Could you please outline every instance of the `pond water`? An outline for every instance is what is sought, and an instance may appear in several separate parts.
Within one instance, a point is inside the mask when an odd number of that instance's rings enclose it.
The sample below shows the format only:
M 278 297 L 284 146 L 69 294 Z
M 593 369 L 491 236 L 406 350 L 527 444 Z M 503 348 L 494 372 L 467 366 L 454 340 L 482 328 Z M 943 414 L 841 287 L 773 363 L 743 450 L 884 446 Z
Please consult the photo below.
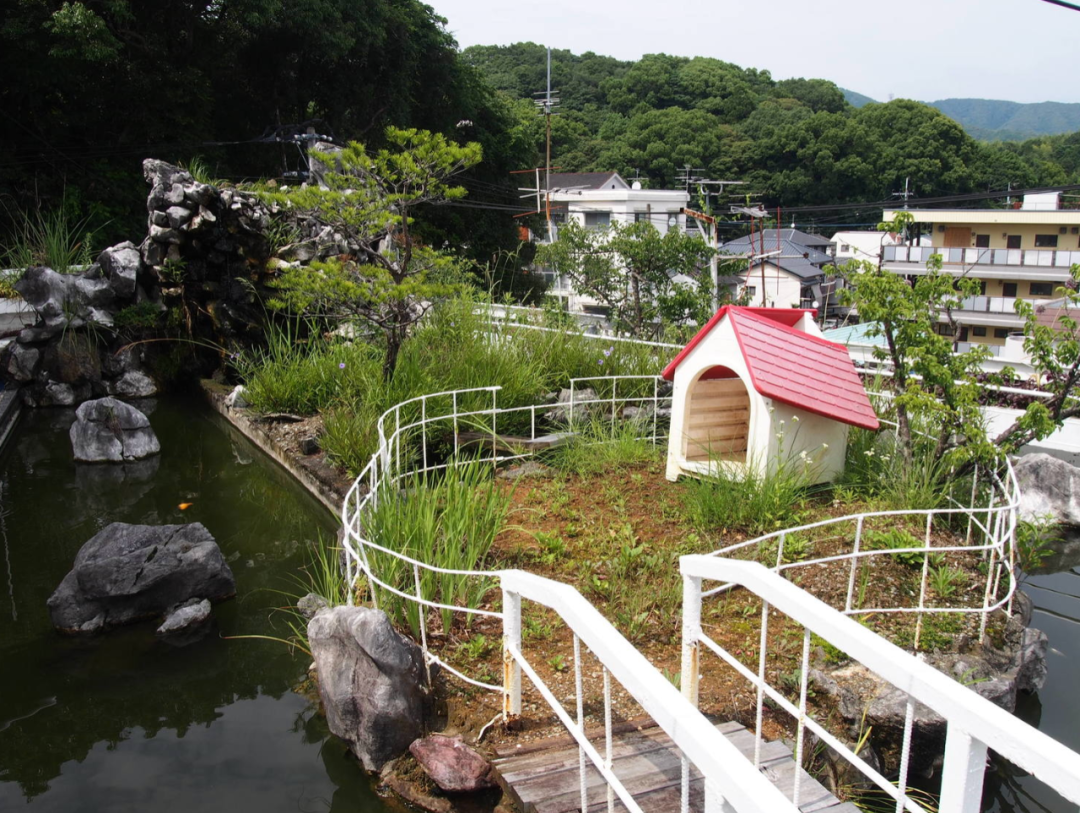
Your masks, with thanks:
M 1075 751 L 1080 752 L 1080 703 L 1076 700 L 1080 686 L 1080 539 L 1071 540 L 1072 554 L 1047 562 L 1055 572 L 1025 576 L 1022 588 L 1034 602 L 1032 626 L 1045 631 L 1049 639 L 1048 674 L 1044 688 L 1034 695 L 1020 697 L 1016 714 L 1024 720 Z M 1000 813 L 1077 813 L 1076 805 L 1066 801 L 1039 781 L 995 761 L 987 775 L 984 810 Z
M 144 404 L 163 448 L 159 458 L 124 466 L 74 464 L 68 438 L 74 410 L 44 410 L 27 413 L 0 459 L 0 810 L 61 811 L 245 811 L 387 811 L 369 780 L 306 699 L 292 691 L 311 660 L 277 643 L 259 640 L 226 640 L 221 636 L 249 634 L 289 635 L 284 616 L 271 610 L 288 602 L 280 592 L 297 593 L 296 578 L 306 559 L 305 547 L 320 535 L 332 539 L 337 525 L 329 512 L 200 400 L 170 398 Z M 154 624 L 140 624 L 87 640 L 60 637 L 50 625 L 45 602 L 70 567 L 80 545 L 112 521 L 152 524 L 202 522 L 216 538 L 236 577 L 239 598 L 214 606 L 217 630 L 195 644 L 180 649 L 154 640 Z

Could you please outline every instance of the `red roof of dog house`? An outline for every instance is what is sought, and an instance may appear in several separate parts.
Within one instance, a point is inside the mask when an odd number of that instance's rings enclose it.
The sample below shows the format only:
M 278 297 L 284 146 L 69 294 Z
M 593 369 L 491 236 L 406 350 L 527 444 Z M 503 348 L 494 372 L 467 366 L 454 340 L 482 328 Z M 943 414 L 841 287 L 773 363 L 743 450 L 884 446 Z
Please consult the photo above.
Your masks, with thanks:
M 729 319 L 748 368 L 754 389 L 765 397 L 847 424 L 868 429 L 878 429 L 879 423 L 846 347 L 793 328 L 804 314 L 815 312 L 801 309 L 759 308 L 728 305 L 722 307 L 663 371 L 664 379 L 673 380 L 676 368 L 724 317 Z

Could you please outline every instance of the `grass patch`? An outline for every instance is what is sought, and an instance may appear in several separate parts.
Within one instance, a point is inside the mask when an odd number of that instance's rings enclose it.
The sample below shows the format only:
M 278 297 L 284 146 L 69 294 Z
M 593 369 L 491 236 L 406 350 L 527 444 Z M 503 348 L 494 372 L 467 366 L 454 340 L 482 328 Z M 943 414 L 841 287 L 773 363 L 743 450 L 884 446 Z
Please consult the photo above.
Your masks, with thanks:
M 497 486 L 491 476 L 491 465 L 474 462 L 447 471 L 441 476 L 414 477 L 403 483 L 386 485 L 365 517 L 364 529 L 368 539 L 376 544 L 439 568 L 455 570 L 482 570 L 489 566 L 488 555 L 495 538 L 505 525 L 512 495 Z M 472 608 L 479 608 L 493 584 L 490 579 L 441 573 L 420 569 L 420 589 L 425 600 Z M 403 592 L 414 594 L 416 587 L 413 566 L 389 554 L 369 549 L 368 556 L 372 567 L 382 580 Z M 379 605 L 398 625 L 407 625 L 415 637 L 419 637 L 419 611 L 417 605 L 376 586 Z M 454 613 L 449 610 L 440 610 L 443 632 L 448 633 L 453 629 Z
M 93 257 L 92 240 L 95 232 L 89 227 L 90 217 L 75 218 L 69 214 L 67 206 L 63 206 L 47 212 L 37 211 L 23 213 L 13 218 L 15 224 L 0 253 L 0 268 L 25 269 L 34 266 L 46 266 L 59 273 L 68 273 L 74 270 L 73 266 L 90 265 Z

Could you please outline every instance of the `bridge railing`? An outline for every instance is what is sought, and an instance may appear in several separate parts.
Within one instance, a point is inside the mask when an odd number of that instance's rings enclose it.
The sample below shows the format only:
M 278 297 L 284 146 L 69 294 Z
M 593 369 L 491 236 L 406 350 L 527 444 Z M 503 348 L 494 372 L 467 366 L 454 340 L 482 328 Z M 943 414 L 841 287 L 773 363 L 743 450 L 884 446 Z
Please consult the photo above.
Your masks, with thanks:
M 754 764 L 759 764 L 763 711 L 767 703 L 796 720 L 796 760 L 802 761 L 809 731 L 894 800 L 897 812 L 924 813 L 925 809 L 909 792 L 907 782 L 915 706 L 921 703 L 945 720 L 947 727 L 939 813 L 979 813 L 988 748 L 1044 782 L 1065 798 L 1080 804 L 1080 756 L 910 653 L 902 649 L 758 563 L 691 554 L 680 559 L 684 588 L 683 619 L 683 694 L 697 706 L 704 650 L 711 651 L 756 690 L 757 738 Z M 903 694 L 905 713 L 898 781 L 895 785 L 817 719 L 809 709 L 812 634 L 820 637 Z M 705 632 L 702 622 L 703 583 L 739 585 L 763 601 L 756 669 L 751 667 Z M 794 624 L 801 642 L 796 701 L 794 685 L 786 693 L 768 679 L 767 654 L 778 638 L 769 638 L 770 623 L 774 630 L 785 618 Z M 800 787 L 796 778 L 792 803 L 799 805 Z

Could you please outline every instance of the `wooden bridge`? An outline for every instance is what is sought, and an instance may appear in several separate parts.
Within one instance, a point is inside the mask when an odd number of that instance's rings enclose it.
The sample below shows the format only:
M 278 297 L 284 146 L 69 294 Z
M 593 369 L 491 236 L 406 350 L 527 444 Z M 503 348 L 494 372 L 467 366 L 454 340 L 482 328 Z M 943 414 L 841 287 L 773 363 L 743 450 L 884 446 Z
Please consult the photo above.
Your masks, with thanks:
M 517 747 L 510 746 L 499 749 L 495 765 L 500 782 L 524 813 L 569 813 L 581 810 L 581 780 L 578 748 L 568 736 Z M 680 755 L 668 736 L 650 720 L 613 726 L 613 769 L 643 811 L 678 811 L 681 805 L 682 769 Z M 761 749 L 761 772 L 789 798 L 793 795 L 796 766 L 791 750 L 780 741 L 764 742 Z M 859 813 L 855 805 L 841 802 L 800 767 L 800 809 L 806 813 Z M 587 762 L 585 781 L 589 813 L 607 810 L 607 785 L 597 771 Z M 739 723 L 719 723 L 716 728 L 747 757 L 753 759 L 754 735 Z M 691 811 L 704 812 L 704 789 L 701 774 L 691 768 L 689 798 Z M 604 753 L 603 731 L 590 732 L 588 738 Z M 625 811 L 625 807 L 616 799 L 614 810 Z

